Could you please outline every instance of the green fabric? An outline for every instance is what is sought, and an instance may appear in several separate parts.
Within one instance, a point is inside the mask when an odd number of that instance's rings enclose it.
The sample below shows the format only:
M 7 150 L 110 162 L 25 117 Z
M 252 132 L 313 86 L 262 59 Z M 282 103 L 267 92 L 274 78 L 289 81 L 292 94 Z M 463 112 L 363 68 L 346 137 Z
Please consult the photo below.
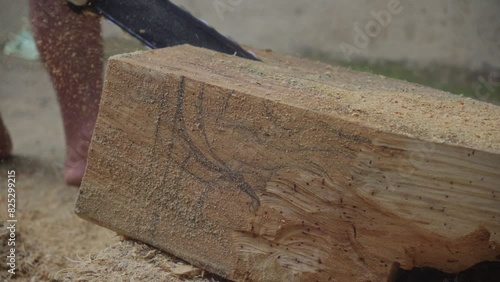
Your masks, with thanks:
M 6 55 L 13 56 L 28 60 L 38 60 L 40 57 L 37 49 L 36 44 L 31 32 L 27 31 L 22 31 L 12 40 L 6 43 L 2 52 Z

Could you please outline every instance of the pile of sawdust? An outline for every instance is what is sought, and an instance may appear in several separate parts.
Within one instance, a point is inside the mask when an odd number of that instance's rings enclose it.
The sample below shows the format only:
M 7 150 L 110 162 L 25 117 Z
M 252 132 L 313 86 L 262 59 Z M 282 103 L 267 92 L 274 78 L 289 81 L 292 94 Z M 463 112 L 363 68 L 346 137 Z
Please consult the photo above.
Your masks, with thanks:
M 138 242 L 124 239 L 103 250 L 92 254 L 80 260 L 72 262 L 73 267 L 61 270 L 55 276 L 55 281 L 164 281 L 173 282 L 189 280 L 190 281 L 205 282 L 214 281 L 226 281 L 221 278 L 216 277 L 165 253 Z
M 41 263 L 43 254 L 39 252 L 28 242 L 23 239 L 22 233 L 18 230 L 16 233 L 15 249 L 16 247 L 16 265 L 15 276 L 13 276 L 7 271 L 11 268 L 5 263 L 0 263 L 0 281 L 7 281 L 12 278 L 31 277 L 29 278 L 36 277 L 43 280 L 49 280 L 49 270 Z M 6 228 L 6 223 L 2 223 L 0 226 L 0 240 L 1 244 L 0 257 L 5 258 L 9 255 L 11 246 L 7 245 L 10 233 Z

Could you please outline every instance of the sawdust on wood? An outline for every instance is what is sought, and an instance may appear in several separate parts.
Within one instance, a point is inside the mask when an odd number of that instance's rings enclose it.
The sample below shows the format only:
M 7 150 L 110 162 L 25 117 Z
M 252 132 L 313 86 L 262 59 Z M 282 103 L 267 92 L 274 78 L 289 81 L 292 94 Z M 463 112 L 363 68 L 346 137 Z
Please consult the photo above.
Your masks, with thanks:
M 192 48 L 195 53 L 196 47 L 181 47 L 118 55 L 114 58 L 166 73 L 174 71 L 179 75 L 196 76 L 205 83 L 244 93 L 248 93 L 280 103 L 346 119 L 386 132 L 390 132 L 430 142 L 443 143 L 471 148 L 479 147 L 491 152 L 500 152 L 500 107 L 490 104 L 417 84 L 373 74 L 355 71 L 342 67 L 334 66 L 262 50 L 252 49 L 264 63 L 233 57 L 211 51 L 205 52 L 203 56 L 193 57 L 183 48 Z M 174 64 L 171 58 L 183 64 Z M 499 129 L 492 132 L 491 128 Z

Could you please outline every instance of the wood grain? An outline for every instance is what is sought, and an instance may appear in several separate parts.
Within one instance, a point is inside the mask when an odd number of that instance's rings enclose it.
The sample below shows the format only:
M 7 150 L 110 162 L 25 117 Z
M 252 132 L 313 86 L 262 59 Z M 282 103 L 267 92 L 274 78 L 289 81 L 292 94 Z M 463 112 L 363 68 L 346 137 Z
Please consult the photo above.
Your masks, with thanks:
M 449 272 L 462 270 L 480 262 L 500 260 L 500 161 L 499 107 L 463 98 L 417 85 L 265 52 L 258 53 L 265 63 L 253 62 L 188 46 L 116 56 L 109 62 L 99 116 L 90 149 L 87 169 L 76 206 L 77 215 L 164 250 L 210 271 L 234 280 L 275 281 L 388 281 L 396 268 L 432 267 Z

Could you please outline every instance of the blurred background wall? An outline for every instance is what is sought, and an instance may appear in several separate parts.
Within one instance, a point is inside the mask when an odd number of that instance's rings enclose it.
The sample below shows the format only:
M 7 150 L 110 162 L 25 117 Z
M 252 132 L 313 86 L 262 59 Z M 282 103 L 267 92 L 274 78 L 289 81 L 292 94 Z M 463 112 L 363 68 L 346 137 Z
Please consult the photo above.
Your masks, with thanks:
M 489 74 L 500 71 L 500 0 L 422 0 L 418 1 L 406 0 L 272 0 L 173 0 L 176 4 L 184 6 L 196 16 L 205 20 L 221 32 L 235 39 L 241 43 L 291 54 L 304 56 L 328 62 L 357 66 L 361 68 L 386 62 L 398 64 L 398 68 L 403 65 L 416 69 L 438 70 L 446 78 L 447 83 L 458 76 L 458 82 L 451 82 L 455 86 L 466 80 L 473 84 L 482 75 L 487 81 Z M 0 0 L 0 45 L 15 33 L 27 22 L 27 0 Z M 119 29 L 106 22 L 104 26 L 104 37 L 111 38 L 124 36 Z M 400 70 L 388 70 L 385 65 L 382 70 L 376 72 L 404 78 L 426 84 L 424 78 L 420 80 L 400 74 Z M 474 85 L 454 87 L 440 87 L 440 83 L 426 83 L 429 85 L 457 93 L 465 92 L 461 88 L 474 89 Z M 434 75 L 433 70 L 427 76 L 431 79 Z M 449 71 L 450 68 L 457 68 L 462 71 Z
M 418 1 L 404 0 L 315 0 L 311 1 L 301 0 L 175 0 L 174 2 L 187 8 L 195 15 L 206 20 L 217 29 L 243 43 L 293 54 L 305 54 L 312 53 L 342 61 L 353 60 L 381 60 L 403 61 L 425 65 L 431 63 L 438 63 L 475 69 L 489 67 L 500 68 L 500 0 L 422 0 Z M 27 20 L 27 0 L 0 0 L 0 42 L 6 41 L 10 33 L 17 32 Z M 361 35 L 361 45 L 356 46 L 355 37 L 360 30 L 368 37 L 369 43 L 365 44 Z M 351 56 L 346 56 L 342 49 L 342 43 L 349 50 L 348 44 L 356 48 Z M 120 32 L 106 27 L 106 36 L 117 36 Z M 366 32 L 367 25 L 370 35 Z
M 406 61 L 419 64 L 440 63 L 476 69 L 488 66 L 500 67 L 500 1 L 496 0 L 422 0 L 418 1 L 404 0 L 315 0 L 311 1 L 297 0 L 205 0 L 175 0 L 175 2 L 186 7 L 197 16 L 203 18 L 222 32 L 231 36 L 242 42 L 265 48 L 269 48 L 289 53 L 318 53 L 336 60 L 347 60 L 341 49 L 341 44 L 345 43 L 356 47 L 354 37 L 358 34 L 356 26 L 367 35 L 366 26 L 370 30 L 369 43 L 361 46 L 358 53 L 353 54 L 352 59 Z M 390 19 L 384 17 L 390 13 Z

